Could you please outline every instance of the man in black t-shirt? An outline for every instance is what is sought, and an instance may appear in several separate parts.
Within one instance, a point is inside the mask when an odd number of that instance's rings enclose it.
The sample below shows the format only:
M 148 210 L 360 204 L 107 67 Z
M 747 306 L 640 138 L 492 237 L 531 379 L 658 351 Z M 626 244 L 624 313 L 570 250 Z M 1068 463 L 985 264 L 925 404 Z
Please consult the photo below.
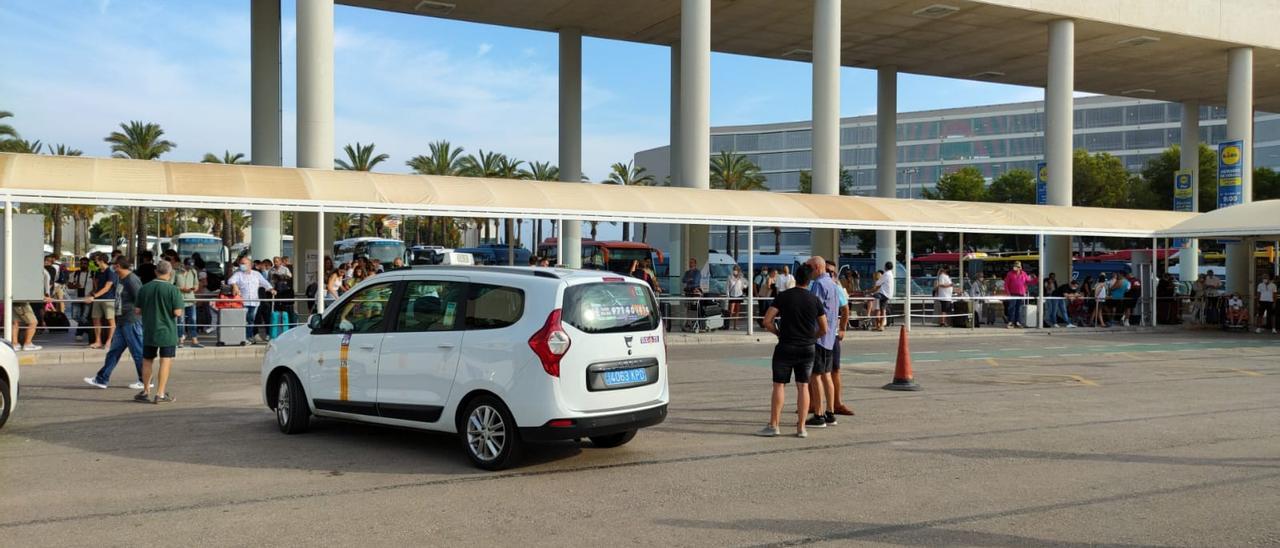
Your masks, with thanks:
M 797 422 L 796 437 L 806 437 L 805 420 L 809 406 L 808 382 L 814 363 L 815 347 L 818 338 L 826 334 L 828 325 L 823 303 L 806 288 L 813 275 L 811 267 L 805 264 L 795 274 L 796 286 L 779 294 L 772 302 L 763 319 L 764 327 L 779 338 L 772 357 L 773 382 L 770 423 L 757 434 L 766 437 L 778 436 L 782 406 L 785 401 L 785 387 L 794 372 L 798 393 Z
M 154 259 L 154 253 L 148 250 L 141 252 L 138 266 L 135 272 L 143 285 L 150 282 L 156 278 Z

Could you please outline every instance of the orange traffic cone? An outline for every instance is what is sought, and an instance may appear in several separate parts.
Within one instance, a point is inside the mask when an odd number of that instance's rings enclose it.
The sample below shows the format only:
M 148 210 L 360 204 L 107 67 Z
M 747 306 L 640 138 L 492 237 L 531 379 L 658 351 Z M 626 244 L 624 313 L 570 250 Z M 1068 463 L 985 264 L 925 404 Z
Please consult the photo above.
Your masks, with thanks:
M 896 365 L 893 382 L 883 386 L 884 389 L 902 391 L 917 391 L 922 389 L 914 380 L 911 368 L 911 362 L 908 338 L 906 327 L 902 326 L 900 333 L 900 338 Z

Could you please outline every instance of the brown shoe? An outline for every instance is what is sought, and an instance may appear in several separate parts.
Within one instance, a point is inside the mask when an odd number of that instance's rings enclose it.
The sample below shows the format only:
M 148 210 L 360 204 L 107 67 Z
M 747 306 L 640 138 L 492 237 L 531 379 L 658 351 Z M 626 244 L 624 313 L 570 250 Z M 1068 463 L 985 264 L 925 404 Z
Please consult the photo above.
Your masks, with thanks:
M 850 408 L 842 404 L 835 407 L 835 414 L 840 415 L 851 416 L 855 415 L 854 411 Z

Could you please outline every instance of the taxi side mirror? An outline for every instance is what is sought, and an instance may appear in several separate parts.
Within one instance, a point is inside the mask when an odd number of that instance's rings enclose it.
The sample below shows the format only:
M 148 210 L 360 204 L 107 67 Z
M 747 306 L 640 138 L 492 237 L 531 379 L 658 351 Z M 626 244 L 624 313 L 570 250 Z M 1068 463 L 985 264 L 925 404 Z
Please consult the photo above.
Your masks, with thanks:
M 318 314 L 311 314 L 308 319 L 308 326 L 312 331 L 319 329 L 321 325 L 322 316 Z

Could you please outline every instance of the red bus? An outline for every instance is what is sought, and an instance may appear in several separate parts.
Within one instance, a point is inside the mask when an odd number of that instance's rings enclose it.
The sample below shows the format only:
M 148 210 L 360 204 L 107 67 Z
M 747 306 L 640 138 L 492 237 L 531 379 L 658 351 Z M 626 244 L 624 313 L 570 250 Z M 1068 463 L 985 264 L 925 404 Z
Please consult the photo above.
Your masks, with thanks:
M 593 268 L 628 275 L 633 261 L 638 260 L 643 264 L 645 259 L 651 260 L 654 268 L 662 261 L 663 256 L 660 250 L 644 242 L 620 241 L 599 241 L 583 239 L 582 244 L 582 268 Z M 547 238 L 538 247 L 538 255 L 549 258 L 553 265 L 558 263 L 556 238 Z

